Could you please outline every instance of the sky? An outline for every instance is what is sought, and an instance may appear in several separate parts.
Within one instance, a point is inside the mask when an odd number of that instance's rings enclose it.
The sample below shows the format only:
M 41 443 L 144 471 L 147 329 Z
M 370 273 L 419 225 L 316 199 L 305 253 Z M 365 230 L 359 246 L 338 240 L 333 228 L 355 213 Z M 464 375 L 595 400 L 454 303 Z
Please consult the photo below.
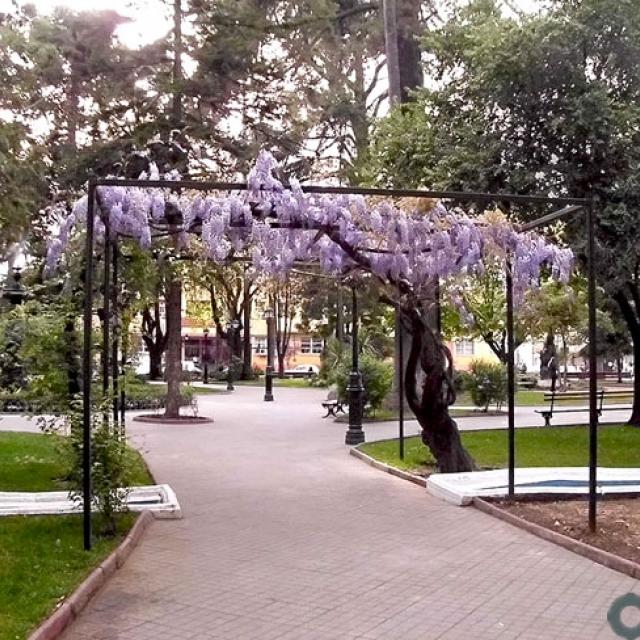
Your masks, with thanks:
M 28 2 L 35 5 L 39 13 L 49 13 L 57 6 L 65 6 L 75 10 L 90 10 L 113 9 L 125 16 L 133 18 L 133 22 L 122 26 L 118 29 L 118 35 L 124 44 L 133 48 L 147 44 L 161 37 L 171 28 L 170 9 L 172 3 L 161 0 L 18 0 L 23 5 Z M 527 11 L 531 11 L 542 4 L 541 0 L 510 0 L 511 4 Z M 11 0 L 0 0 L 0 12 L 8 10 L 11 5 Z
M 64 6 L 74 10 L 99 10 L 110 9 L 118 11 L 121 15 L 132 18 L 133 22 L 120 26 L 117 33 L 123 43 L 133 48 L 145 45 L 163 36 L 171 27 L 169 5 L 161 0 L 27 0 L 20 0 L 20 5 L 31 4 L 36 6 L 38 13 L 43 14 L 51 13 L 56 6 Z M 11 0 L 0 0 L 0 12 L 9 10 L 11 6 Z

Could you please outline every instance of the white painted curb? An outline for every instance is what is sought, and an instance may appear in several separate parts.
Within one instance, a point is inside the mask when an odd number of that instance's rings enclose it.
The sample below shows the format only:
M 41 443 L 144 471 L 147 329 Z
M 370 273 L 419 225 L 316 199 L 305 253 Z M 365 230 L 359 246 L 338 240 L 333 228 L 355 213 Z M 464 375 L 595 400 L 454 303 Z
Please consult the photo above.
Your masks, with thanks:
M 77 513 L 82 511 L 82 501 L 70 499 L 68 491 L 61 492 L 0 492 L 0 516 L 23 515 L 53 515 Z M 132 487 L 126 499 L 127 510 L 135 512 L 151 511 L 156 518 L 173 519 L 179 519 L 183 516 L 176 494 L 168 484 Z

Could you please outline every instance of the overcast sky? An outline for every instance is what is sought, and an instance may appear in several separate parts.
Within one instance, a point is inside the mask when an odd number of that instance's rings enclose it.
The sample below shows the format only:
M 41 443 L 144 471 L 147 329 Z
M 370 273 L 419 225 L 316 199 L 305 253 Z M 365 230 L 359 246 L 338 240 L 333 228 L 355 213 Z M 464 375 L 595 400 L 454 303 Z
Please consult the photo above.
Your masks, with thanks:
M 75 10 L 94 10 L 113 9 L 125 16 L 132 18 L 133 22 L 120 26 L 117 33 L 123 42 L 129 46 L 134 47 L 150 43 L 164 35 L 171 27 L 169 8 L 166 3 L 160 0 L 30 0 L 19 3 L 35 5 L 39 13 L 49 13 L 57 6 L 65 6 Z M 0 0 L 0 11 L 10 9 L 12 0 Z
M 133 22 L 119 27 L 118 34 L 123 42 L 129 46 L 134 47 L 150 43 L 164 35 L 171 27 L 170 8 L 172 3 L 161 0 L 28 0 L 28 3 L 33 4 L 37 7 L 39 13 L 47 13 L 51 11 L 57 6 L 63 5 L 76 10 L 90 10 L 113 9 L 126 16 L 132 18 Z M 526 10 L 534 10 L 542 4 L 540 0 L 510 0 L 511 4 Z M 11 0 L 0 0 L 0 11 L 10 10 Z M 26 0 L 20 4 L 28 4 Z

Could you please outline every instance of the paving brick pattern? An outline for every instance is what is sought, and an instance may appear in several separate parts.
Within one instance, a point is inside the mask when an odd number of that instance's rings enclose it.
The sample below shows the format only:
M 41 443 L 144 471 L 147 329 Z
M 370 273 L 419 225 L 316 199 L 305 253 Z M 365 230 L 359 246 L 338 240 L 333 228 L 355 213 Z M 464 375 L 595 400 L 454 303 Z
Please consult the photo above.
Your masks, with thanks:
M 240 388 L 232 395 L 200 399 L 200 412 L 216 419 L 210 426 L 159 426 L 130 423 L 130 434 L 145 454 L 158 481 L 171 483 L 177 492 L 186 517 L 181 521 L 156 521 L 127 561 L 64 636 L 64 640 L 296 640 L 567 639 L 615 638 L 607 625 L 606 612 L 614 597 L 638 588 L 637 582 L 475 510 L 451 506 L 427 495 L 424 489 L 375 470 L 348 455 L 342 443 L 344 426 L 320 419 L 322 391 L 277 390 L 275 403 L 263 403 L 260 389 Z

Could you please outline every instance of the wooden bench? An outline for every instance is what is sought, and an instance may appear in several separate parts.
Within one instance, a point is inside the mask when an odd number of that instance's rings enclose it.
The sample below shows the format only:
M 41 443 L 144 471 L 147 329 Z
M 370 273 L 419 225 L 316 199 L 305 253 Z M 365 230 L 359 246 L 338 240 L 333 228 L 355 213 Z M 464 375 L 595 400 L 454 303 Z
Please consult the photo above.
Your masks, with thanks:
M 330 416 L 337 417 L 338 413 L 345 413 L 344 404 L 338 399 L 338 395 L 336 390 L 331 390 L 328 394 L 327 399 L 322 402 L 322 407 L 328 412 L 322 417 L 325 418 Z
M 589 407 L 574 407 L 556 408 L 556 401 L 578 401 L 583 402 L 589 400 L 589 391 L 569 391 L 565 392 L 555 391 L 550 392 L 545 392 L 543 397 L 544 401 L 550 403 L 549 408 L 534 411 L 541 414 L 545 422 L 544 426 L 551 426 L 551 418 L 556 413 L 584 412 Z M 603 406 L 604 399 L 628 399 L 633 397 L 633 391 L 615 390 L 609 390 L 599 389 L 597 395 L 598 401 L 597 408 L 598 416 L 601 416 L 603 411 L 609 409 L 614 410 L 631 409 L 631 406 L 615 407 L 608 408 Z

